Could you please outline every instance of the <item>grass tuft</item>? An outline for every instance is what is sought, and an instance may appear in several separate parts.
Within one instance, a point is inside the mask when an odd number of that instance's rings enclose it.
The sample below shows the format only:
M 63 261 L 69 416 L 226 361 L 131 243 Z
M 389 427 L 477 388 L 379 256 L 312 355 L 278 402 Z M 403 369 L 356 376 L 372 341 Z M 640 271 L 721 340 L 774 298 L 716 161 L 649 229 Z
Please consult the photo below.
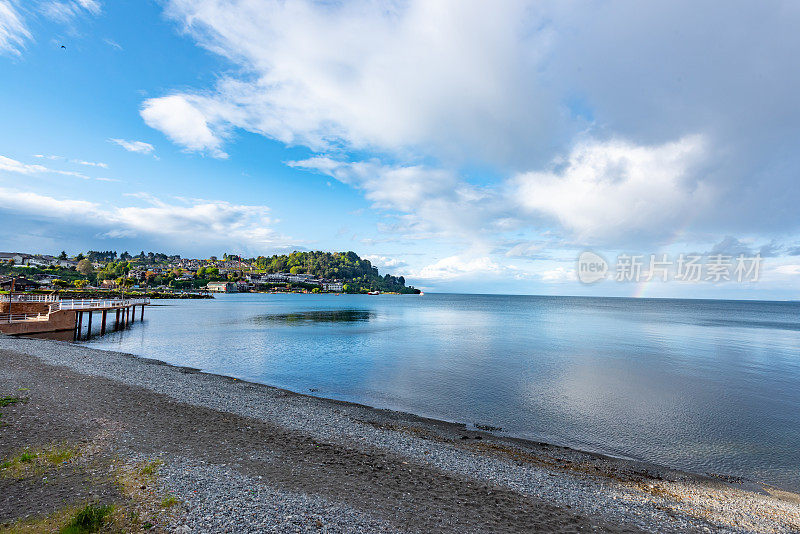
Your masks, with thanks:
M 8 396 L 0 397 L 0 407 L 5 407 L 13 405 L 19 403 L 26 402 L 28 398 L 20 397 Z
M 61 534 L 79 534 L 97 532 L 106 522 L 109 515 L 113 512 L 114 508 L 112 505 L 99 506 L 90 504 L 78 512 L 74 517 L 70 523 L 61 530 Z
M 172 495 L 165 496 L 161 503 L 162 508 L 170 508 L 180 503 L 180 500 L 176 497 Z
M 143 462 L 143 463 L 140 469 L 141 474 L 149 477 L 155 475 L 163 464 L 163 460 L 158 459 L 147 462 Z

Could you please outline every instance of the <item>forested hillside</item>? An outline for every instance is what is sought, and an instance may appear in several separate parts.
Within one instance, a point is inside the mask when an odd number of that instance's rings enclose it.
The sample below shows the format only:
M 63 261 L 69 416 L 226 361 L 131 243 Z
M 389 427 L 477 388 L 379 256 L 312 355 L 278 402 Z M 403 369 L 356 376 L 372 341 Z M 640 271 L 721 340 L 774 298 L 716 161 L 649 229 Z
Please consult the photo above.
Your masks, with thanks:
M 377 268 L 373 266 L 369 260 L 363 259 L 353 252 L 332 252 L 313 251 L 309 252 L 293 252 L 287 255 L 274 255 L 270 257 L 263 256 L 249 260 L 257 270 L 269 273 L 285 272 L 310 274 L 317 278 L 338 279 L 345 281 L 348 287 L 344 290 L 355 292 L 366 290 L 374 290 L 410 293 L 418 293 L 416 289 L 406 286 L 404 277 L 387 274 L 381 276 Z

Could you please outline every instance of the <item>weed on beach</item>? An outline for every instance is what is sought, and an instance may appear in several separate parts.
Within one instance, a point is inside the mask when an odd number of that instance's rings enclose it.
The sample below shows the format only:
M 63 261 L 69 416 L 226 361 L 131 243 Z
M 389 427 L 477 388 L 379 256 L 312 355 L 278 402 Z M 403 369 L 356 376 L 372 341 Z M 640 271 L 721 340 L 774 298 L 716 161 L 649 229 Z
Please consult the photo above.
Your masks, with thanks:
M 116 481 L 121 492 L 128 500 L 128 511 L 134 515 L 129 518 L 128 524 L 136 526 L 137 530 L 149 530 L 158 525 L 163 525 L 181 513 L 181 500 L 169 493 L 165 494 L 157 482 L 159 469 L 165 464 L 162 459 L 154 459 L 137 462 L 124 462 L 116 467 L 115 472 Z
M 100 530 L 108 521 L 110 516 L 114 510 L 114 505 L 94 505 L 90 504 L 78 512 L 73 518 L 71 522 L 60 531 L 61 534 L 80 534 L 96 532 Z
M 27 401 L 28 399 L 24 397 L 6 396 L 2 396 L 4 397 L 0 397 L 0 408 L 14 405 L 18 403 L 22 403 Z M 0 426 L 4 426 L 7 424 L 2 421 L 2 412 L 0 412 Z
M 21 479 L 37 475 L 49 468 L 57 468 L 73 459 L 79 455 L 79 449 L 64 443 L 54 444 L 47 447 L 36 449 L 26 448 L 0 464 L 0 476 L 6 478 L 14 478 Z
M 168 495 L 162 500 L 161 505 L 162 508 L 170 508 L 180 503 L 180 500 L 176 497 L 172 495 Z
M 41 534 L 48 533 L 71 534 L 87 534 L 100 531 L 109 532 L 131 532 L 126 528 L 120 528 L 112 514 L 116 513 L 116 507 L 111 505 L 88 504 L 84 507 L 69 507 L 62 509 L 43 517 L 21 519 L 9 525 L 0 525 L 0 534 Z
M 163 460 L 157 459 L 156 460 L 148 461 L 143 462 L 140 468 L 140 474 L 147 476 L 154 476 L 158 471 L 163 464 Z
M 24 397 L 6 396 L 2 396 L 4 397 L 0 397 L 0 407 L 4 407 L 27 401 L 28 399 Z

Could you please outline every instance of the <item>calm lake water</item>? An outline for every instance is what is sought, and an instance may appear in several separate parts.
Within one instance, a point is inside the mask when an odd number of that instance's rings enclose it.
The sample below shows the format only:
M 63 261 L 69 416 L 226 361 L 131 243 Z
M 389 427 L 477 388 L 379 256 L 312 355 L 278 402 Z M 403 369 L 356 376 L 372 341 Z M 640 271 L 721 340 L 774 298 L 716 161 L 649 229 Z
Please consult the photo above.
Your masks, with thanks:
M 800 303 L 428 294 L 424 296 L 290 295 L 243 294 L 218 296 L 213 300 L 156 301 L 145 312 L 145 322 L 86 342 L 95 347 L 131 353 L 294 390 L 458 422 L 497 426 L 512 435 L 656 462 L 693 471 L 735 475 L 800 491 Z

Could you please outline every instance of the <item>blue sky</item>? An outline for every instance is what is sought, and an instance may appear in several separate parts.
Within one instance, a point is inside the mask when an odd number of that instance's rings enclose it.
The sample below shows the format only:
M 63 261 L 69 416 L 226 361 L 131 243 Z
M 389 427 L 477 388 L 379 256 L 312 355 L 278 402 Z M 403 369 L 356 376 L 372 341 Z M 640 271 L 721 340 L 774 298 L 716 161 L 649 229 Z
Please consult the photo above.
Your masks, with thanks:
M 274 2 L 266 0 L 171 0 L 148 2 L 85 0 L 0 0 L 0 249 L 17 251 L 156 250 L 197 257 L 232 252 L 253 255 L 300 250 L 350 250 L 428 290 L 514 293 L 765 298 L 800 297 L 800 184 L 800 109 L 797 105 L 800 8 L 796 2 L 731 3 L 598 1 L 580 4 L 540 1 L 472 2 Z M 763 254 L 759 283 L 625 283 L 607 280 L 588 286 L 576 280 L 576 258 L 584 250 L 596 251 L 613 264 L 618 254 Z

